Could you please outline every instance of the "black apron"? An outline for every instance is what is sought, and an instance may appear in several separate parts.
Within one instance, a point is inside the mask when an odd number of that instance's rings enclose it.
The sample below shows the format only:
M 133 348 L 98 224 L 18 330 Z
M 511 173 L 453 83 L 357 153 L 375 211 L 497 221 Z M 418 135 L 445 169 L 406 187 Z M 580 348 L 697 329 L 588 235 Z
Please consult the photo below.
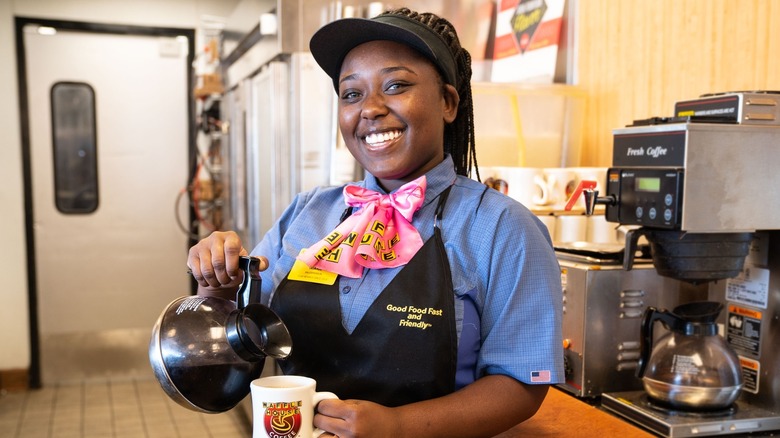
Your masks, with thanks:
M 284 279 L 277 288 L 271 305 L 289 329 L 293 341 L 292 355 L 278 363 L 284 373 L 307 376 L 317 380 L 317 391 L 332 391 L 342 399 L 368 400 L 387 406 L 397 406 L 442 396 L 454 391 L 457 355 L 457 340 L 454 310 L 454 293 L 451 274 L 439 227 L 441 216 L 450 187 L 440 195 L 436 211 L 434 234 L 401 270 L 380 294 L 350 335 L 343 326 L 340 307 L 338 281 L 333 285 L 327 285 Z

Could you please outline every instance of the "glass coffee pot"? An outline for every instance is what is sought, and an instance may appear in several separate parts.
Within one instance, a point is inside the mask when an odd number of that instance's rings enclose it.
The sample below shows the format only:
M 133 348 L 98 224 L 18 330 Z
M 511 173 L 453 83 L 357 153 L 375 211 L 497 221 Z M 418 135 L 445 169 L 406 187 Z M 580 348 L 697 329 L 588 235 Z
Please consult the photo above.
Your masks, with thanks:
M 269 308 L 259 303 L 260 293 L 259 258 L 241 256 L 239 263 L 245 277 L 234 301 L 216 297 L 188 296 L 175 299 L 163 310 L 153 329 L 149 347 L 149 357 L 155 376 L 163 389 L 173 400 L 185 407 L 199 412 L 218 413 L 231 409 L 250 393 L 250 382 L 260 377 L 266 356 L 278 359 L 287 357 L 291 353 L 292 342 L 287 328 L 276 314 Z
M 644 312 L 641 329 L 641 345 L 639 365 L 636 376 L 642 378 L 645 391 L 652 400 L 676 409 L 691 410 L 715 410 L 728 408 L 739 396 L 742 385 L 742 376 L 739 360 L 736 354 L 719 334 L 716 321 L 723 305 L 717 302 L 704 301 L 689 303 L 677 306 L 671 312 L 649 307 Z M 669 331 L 653 345 L 653 328 L 656 321 L 660 321 Z

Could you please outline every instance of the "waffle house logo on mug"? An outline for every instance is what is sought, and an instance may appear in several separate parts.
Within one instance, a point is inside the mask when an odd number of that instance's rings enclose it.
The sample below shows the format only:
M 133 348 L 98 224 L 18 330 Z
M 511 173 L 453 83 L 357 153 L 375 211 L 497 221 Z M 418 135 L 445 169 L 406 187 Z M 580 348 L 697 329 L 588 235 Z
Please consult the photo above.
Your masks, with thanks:
M 302 402 L 299 401 L 295 402 L 263 402 L 264 412 L 264 417 L 263 421 L 266 433 L 271 438 L 291 438 L 296 437 L 299 433 L 301 425 L 301 414 L 300 410 Z

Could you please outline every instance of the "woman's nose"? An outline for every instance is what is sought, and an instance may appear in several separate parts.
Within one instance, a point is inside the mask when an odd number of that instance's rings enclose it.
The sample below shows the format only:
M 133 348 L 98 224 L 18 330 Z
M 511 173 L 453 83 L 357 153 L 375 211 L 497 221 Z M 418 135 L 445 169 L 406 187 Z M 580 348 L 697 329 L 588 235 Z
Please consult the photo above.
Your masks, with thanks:
M 368 119 L 373 119 L 387 114 L 387 108 L 384 96 L 380 93 L 369 93 L 364 98 L 361 110 L 361 117 Z

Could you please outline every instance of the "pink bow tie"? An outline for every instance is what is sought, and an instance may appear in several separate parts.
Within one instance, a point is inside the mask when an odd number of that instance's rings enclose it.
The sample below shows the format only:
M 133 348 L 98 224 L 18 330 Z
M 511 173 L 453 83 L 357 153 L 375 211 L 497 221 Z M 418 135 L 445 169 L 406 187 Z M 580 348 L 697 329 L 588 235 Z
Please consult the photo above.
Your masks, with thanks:
M 345 186 L 344 191 L 345 204 L 361 209 L 349 217 L 327 236 L 304 251 L 298 258 L 308 266 L 354 278 L 361 278 L 363 267 L 378 269 L 401 266 L 407 263 L 421 247 L 423 243 L 418 231 L 410 223 L 414 213 L 421 207 L 424 200 L 427 179 L 423 176 L 404 185 L 391 195 L 386 195 L 356 186 Z

